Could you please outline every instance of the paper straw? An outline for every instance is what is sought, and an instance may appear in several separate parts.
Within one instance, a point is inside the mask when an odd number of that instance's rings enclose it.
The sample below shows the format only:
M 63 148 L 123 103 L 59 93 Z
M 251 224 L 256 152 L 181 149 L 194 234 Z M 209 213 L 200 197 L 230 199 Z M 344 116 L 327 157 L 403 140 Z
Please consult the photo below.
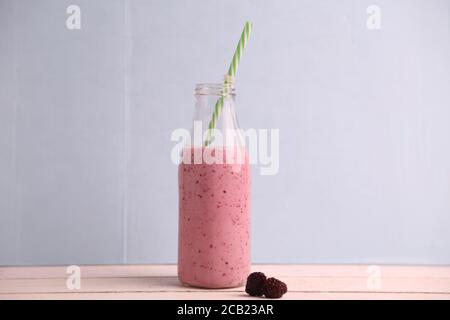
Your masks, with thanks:
M 224 89 L 220 98 L 216 102 L 213 114 L 208 126 L 208 130 L 207 137 L 205 141 L 205 147 L 212 143 L 213 139 L 213 131 L 216 127 L 218 119 L 219 118 L 223 108 L 225 99 L 232 87 L 234 83 L 235 76 L 242 56 L 245 48 L 248 42 L 252 29 L 252 22 L 246 22 L 235 52 L 224 81 Z

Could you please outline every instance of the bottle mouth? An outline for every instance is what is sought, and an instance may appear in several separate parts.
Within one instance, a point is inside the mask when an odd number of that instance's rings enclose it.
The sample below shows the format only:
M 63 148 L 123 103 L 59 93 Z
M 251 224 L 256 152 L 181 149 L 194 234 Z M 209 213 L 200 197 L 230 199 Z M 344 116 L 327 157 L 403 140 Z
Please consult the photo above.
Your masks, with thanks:
M 196 84 L 195 90 L 195 94 L 196 96 L 201 95 L 205 95 L 226 96 L 235 96 L 235 88 L 233 83 L 198 83 L 200 84 Z

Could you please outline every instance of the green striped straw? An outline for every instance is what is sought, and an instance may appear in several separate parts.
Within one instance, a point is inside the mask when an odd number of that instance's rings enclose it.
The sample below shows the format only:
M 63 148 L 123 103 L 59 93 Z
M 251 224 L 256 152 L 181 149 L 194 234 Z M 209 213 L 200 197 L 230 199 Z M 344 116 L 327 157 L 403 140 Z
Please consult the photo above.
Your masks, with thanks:
M 233 85 L 235 77 L 239 64 L 241 58 L 244 50 L 248 42 L 252 29 L 252 22 L 246 22 L 241 36 L 239 41 L 227 74 L 224 81 L 224 89 L 220 98 L 216 102 L 213 114 L 208 126 L 208 130 L 207 137 L 205 141 L 205 147 L 211 144 L 213 140 L 213 131 L 216 127 L 218 119 L 221 113 L 224 106 L 225 97 L 228 95 L 229 91 Z

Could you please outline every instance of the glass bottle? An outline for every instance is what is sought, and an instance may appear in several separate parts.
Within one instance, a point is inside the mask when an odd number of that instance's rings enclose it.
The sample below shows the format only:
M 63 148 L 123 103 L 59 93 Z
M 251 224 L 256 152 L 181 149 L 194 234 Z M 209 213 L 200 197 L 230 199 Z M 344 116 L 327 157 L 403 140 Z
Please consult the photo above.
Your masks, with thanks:
M 197 84 L 195 92 L 196 100 L 193 129 L 191 133 L 191 143 L 185 146 L 179 168 L 179 232 L 178 277 L 182 284 L 207 288 L 224 288 L 244 285 L 250 270 L 251 253 L 250 246 L 251 188 L 249 157 L 238 124 L 235 112 L 235 91 L 231 82 L 224 84 Z M 208 129 L 219 99 L 223 99 L 223 105 L 217 119 L 213 136 Z

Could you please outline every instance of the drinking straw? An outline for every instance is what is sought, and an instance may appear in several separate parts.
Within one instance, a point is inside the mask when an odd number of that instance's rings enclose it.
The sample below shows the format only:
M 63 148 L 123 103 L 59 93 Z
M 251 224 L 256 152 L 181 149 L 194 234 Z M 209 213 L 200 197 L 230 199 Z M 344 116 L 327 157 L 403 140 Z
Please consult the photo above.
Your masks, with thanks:
M 227 73 L 224 80 L 224 90 L 223 90 L 220 98 L 216 102 L 213 114 L 208 126 L 208 130 L 207 137 L 205 141 L 205 147 L 212 143 L 213 137 L 213 131 L 216 127 L 218 118 L 219 118 L 223 108 L 225 99 L 234 83 L 235 76 L 244 50 L 246 46 L 250 36 L 252 29 L 252 23 L 247 21 L 245 24 L 243 31 L 234 54 L 230 65 Z

